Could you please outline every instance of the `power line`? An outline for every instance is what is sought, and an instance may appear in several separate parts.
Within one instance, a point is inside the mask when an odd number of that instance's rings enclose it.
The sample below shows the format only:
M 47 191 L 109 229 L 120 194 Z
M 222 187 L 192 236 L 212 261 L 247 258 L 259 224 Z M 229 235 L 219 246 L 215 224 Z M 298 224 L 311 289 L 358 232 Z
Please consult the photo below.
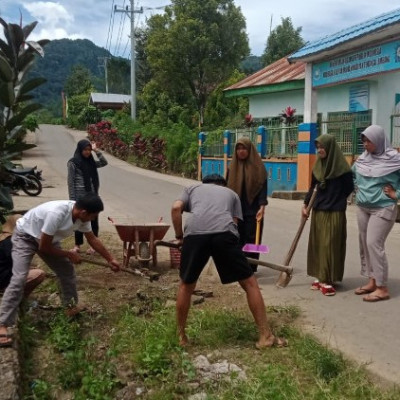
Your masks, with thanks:
M 111 9 L 109 26 L 107 39 L 105 48 L 109 51 L 111 47 L 111 42 L 112 32 L 114 21 L 114 15 L 115 15 L 113 11 L 114 9 L 114 0 L 113 0 Z M 110 43 L 110 48 L 109 45 L 109 41 Z

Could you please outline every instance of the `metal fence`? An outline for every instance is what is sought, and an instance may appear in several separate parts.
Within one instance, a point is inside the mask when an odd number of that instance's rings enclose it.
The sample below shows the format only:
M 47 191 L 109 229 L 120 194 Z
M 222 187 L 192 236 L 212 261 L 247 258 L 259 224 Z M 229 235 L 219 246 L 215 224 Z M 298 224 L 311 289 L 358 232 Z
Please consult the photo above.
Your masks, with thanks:
M 303 116 L 300 115 L 296 117 L 296 122 L 293 124 L 287 125 L 283 123 L 280 117 L 274 117 L 263 119 L 262 124 L 266 127 L 267 133 L 266 153 L 261 156 L 275 157 L 290 157 L 297 156 L 298 134 L 298 125 L 303 122 Z
M 336 112 L 328 113 L 327 119 L 319 122 L 319 133 L 323 134 L 326 133 L 335 136 L 337 142 L 344 155 L 352 155 L 361 154 L 363 150 L 363 146 L 360 135 L 363 130 L 370 125 L 372 120 L 372 110 L 367 111 L 354 113 L 346 112 Z
M 337 142 L 344 155 L 352 155 L 361 154 L 363 150 L 363 146 L 360 137 L 360 133 L 372 123 L 372 110 L 354 113 L 346 112 L 334 112 L 328 113 L 327 118 L 323 120 L 321 114 L 318 115 L 317 129 L 319 134 L 327 133 L 335 136 Z M 273 117 L 262 119 L 256 121 L 259 125 L 263 125 L 267 131 L 266 138 L 265 154 L 261 154 L 262 158 L 269 157 L 273 157 L 284 158 L 297 156 L 298 146 L 298 125 L 303 122 L 303 115 L 298 115 L 294 124 L 287 125 L 283 123 L 280 117 Z M 204 146 L 204 156 L 213 157 L 220 157 L 224 156 L 223 131 L 208 134 Z M 249 128 L 231 129 L 230 148 L 230 155 L 233 154 L 235 144 L 238 139 L 244 136 L 249 137 L 253 143 L 257 148 L 257 127 Z M 392 122 L 391 141 L 395 147 L 400 147 L 400 114 L 392 115 Z

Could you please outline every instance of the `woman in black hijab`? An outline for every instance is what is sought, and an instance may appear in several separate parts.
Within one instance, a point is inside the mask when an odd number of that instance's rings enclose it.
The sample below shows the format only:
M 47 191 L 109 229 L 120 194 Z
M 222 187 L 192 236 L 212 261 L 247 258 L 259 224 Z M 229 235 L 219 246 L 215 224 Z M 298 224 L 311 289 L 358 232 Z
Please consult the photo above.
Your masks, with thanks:
M 91 143 L 87 138 L 79 141 L 73 157 L 67 162 L 68 172 L 68 187 L 70 200 L 78 200 L 86 194 L 90 192 L 98 194 L 99 188 L 99 178 L 97 169 L 106 165 L 107 165 L 107 161 L 99 150 L 98 152 L 95 142 Z M 83 233 L 77 231 L 75 234 L 75 245 L 72 251 L 80 252 L 80 247 L 83 243 Z M 91 222 L 93 232 L 97 237 L 99 229 L 98 219 Z M 95 252 L 90 246 L 86 254 L 92 254 Z M 96 162 L 91 152 L 95 152 L 98 159 Z

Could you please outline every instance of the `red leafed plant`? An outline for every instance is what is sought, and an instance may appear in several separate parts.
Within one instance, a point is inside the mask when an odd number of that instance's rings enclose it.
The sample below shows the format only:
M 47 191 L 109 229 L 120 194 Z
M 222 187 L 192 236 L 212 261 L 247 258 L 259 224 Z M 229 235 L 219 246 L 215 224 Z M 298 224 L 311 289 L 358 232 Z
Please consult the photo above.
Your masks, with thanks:
M 244 125 L 249 128 L 252 127 L 254 122 L 253 117 L 251 114 L 246 114 L 245 117 Z
M 296 116 L 295 115 L 296 109 L 289 106 L 285 108 L 280 115 L 282 122 L 286 124 L 287 125 L 293 124 L 296 120 Z

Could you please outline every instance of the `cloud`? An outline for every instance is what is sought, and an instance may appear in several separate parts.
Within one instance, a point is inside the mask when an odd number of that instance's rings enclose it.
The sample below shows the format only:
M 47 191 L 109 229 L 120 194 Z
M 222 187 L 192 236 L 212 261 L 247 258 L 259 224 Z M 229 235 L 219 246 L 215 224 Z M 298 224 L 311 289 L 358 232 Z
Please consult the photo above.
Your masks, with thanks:
M 48 39 L 52 40 L 57 39 L 67 38 L 71 39 L 86 38 L 87 34 L 84 33 L 74 32 L 75 28 L 75 19 L 73 14 L 62 5 L 60 3 L 39 1 L 37 2 L 23 2 L 22 5 L 29 13 L 31 17 L 39 22 L 37 28 L 30 36 L 30 40 Z

